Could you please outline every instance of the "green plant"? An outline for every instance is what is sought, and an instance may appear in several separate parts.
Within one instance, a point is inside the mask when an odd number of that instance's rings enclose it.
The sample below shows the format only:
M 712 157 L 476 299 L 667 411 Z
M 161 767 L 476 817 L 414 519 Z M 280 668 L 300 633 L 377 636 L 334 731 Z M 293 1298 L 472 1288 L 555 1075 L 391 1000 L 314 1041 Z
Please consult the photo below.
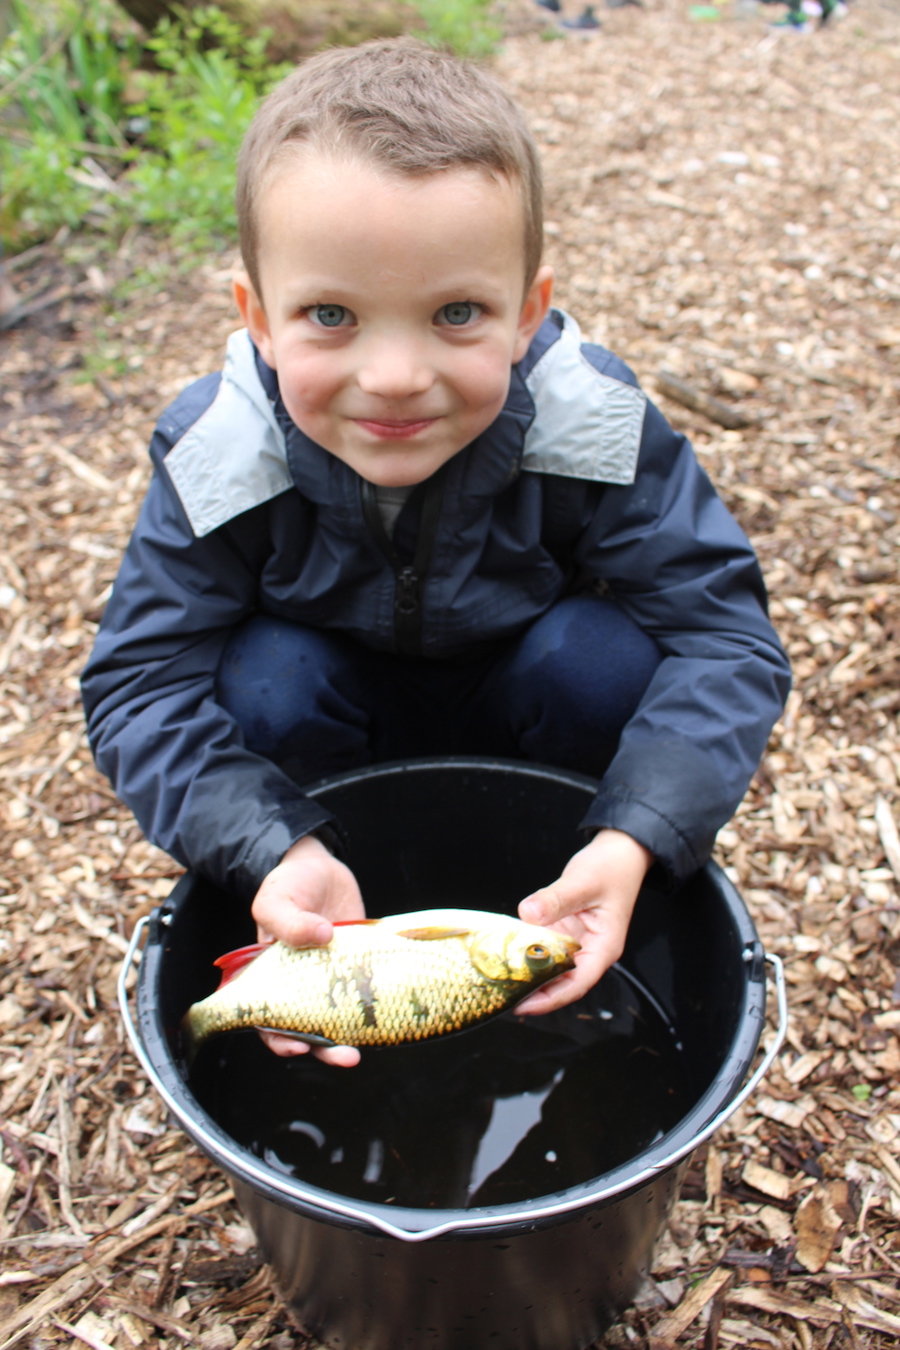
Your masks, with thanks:
M 13 0 L 15 27 L 0 51 L 0 117 L 4 126 L 0 151 L 0 229 L 10 245 L 44 237 L 62 225 L 90 224 L 124 228 L 136 221 L 166 228 L 176 241 L 197 247 L 234 236 L 232 199 L 236 153 L 260 98 L 285 71 L 266 62 L 266 31 L 247 39 L 238 25 L 213 6 L 167 18 L 141 48 L 135 38 L 113 29 L 109 0 L 45 0 L 29 9 L 27 0 Z M 129 146 L 122 131 L 126 128 L 144 127 L 142 146 Z M 138 69 L 146 51 L 152 54 L 156 70 Z
M 174 239 L 200 246 L 234 236 L 233 199 L 236 154 L 260 98 L 286 70 L 265 64 L 266 31 L 247 39 L 236 23 L 212 6 L 180 15 L 178 21 L 164 20 L 148 43 L 159 70 L 137 73 L 145 94 L 141 103 L 130 110 L 148 118 L 147 147 L 127 176 L 129 212 L 143 223 L 170 227 Z
M 64 139 L 40 128 L 23 144 L 7 143 L 0 152 L 3 195 L 0 211 L 0 227 L 7 243 L 15 245 L 33 238 L 46 237 L 64 224 L 72 228 L 77 227 L 94 204 L 93 195 L 86 186 L 73 180 L 70 173 L 77 168 L 80 156 Z
M 34 5 L 22 0 L 12 0 L 13 28 L 0 50 L 0 185 L 3 189 L 0 228 L 10 243 L 45 235 L 63 224 L 78 225 L 106 192 L 101 170 L 89 175 L 82 166 L 85 154 L 107 153 L 118 163 L 131 156 L 121 131 L 125 83 L 137 50 L 133 38 L 114 29 L 110 8 L 101 0 L 68 0 Z
M 130 61 L 134 59 L 133 41 L 112 31 L 109 9 L 99 0 L 80 4 L 75 0 L 60 0 L 57 4 L 30 5 L 24 0 L 12 0 L 13 28 L 0 50 L 0 111 L 12 108 L 14 121 L 34 132 L 43 129 L 71 142 L 93 141 L 99 144 L 123 144 L 118 125 L 122 112 L 122 97 Z
M 436 46 L 446 47 L 463 56 L 482 57 L 489 55 L 496 49 L 502 35 L 499 26 L 490 18 L 490 0 L 415 0 L 415 4 L 426 24 L 425 39 Z

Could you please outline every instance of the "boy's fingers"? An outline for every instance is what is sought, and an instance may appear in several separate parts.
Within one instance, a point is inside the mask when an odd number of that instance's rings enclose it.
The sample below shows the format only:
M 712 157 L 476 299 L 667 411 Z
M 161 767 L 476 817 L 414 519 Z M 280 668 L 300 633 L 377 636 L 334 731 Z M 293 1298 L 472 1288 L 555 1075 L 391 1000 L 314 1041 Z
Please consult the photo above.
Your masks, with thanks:
M 555 987 L 573 976 L 575 972 L 570 972 L 565 976 L 561 977 L 531 994 L 514 1008 L 516 1016 L 523 1015 L 543 1015 L 581 996 L 579 994 L 571 995 L 568 983 L 563 991 Z M 563 1000 L 557 1003 L 557 999 Z
M 554 1011 L 576 1001 L 585 995 L 598 981 L 612 962 L 605 953 L 587 953 L 586 958 L 579 961 L 575 969 L 560 976 L 532 994 L 515 1008 L 516 1015 L 542 1015 Z
M 540 889 L 519 903 L 518 912 L 519 918 L 524 922 L 539 925 L 550 926 L 565 914 L 555 889 L 550 887 Z
M 642 880 L 652 862 L 651 853 L 629 836 L 613 830 L 600 832 L 592 842 L 572 857 L 558 880 L 526 897 L 519 905 L 519 917 L 524 921 L 558 928 L 577 938 L 581 944 L 574 969 L 558 977 L 517 1005 L 516 1011 L 527 1015 L 544 1014 L 573 1003 L 587 993 L 622 954 L 633 910 Z
M 521 920 L 549 927 L 565 918 L 595 907 L 603 902 L 605 896 L 598 892 L 597 876 L 590 872 L 586 875 L 562 876 L 551 885 L 535 892 L 520 903 L 518 912 Z
M 269 1031 L 260 1031 L 259 1034 L 267 1048 L 280 1057 L 294 1057 L 312 1052 L 321 1061 L 332 1066 L 349 1068 L 357 1066 L 361 1057 L 358 1049 L 350 1046 L 339 1046 L 315 1049 L 306 1043 L 292 1037 Z
M 543 1015 L 577 1001 L 591 989 L 622 954 L 627 930 L 627 917 L 616 916 L 599 932 L 584 931 L 581 935 L 581 949 L 576 955 L 576 967 L 554 979 L 516 1006 L 516 1012 L 528 1015 Z
M 357 1048 L 350 1046 L 337 1046 L 329 1048 L 317 1049 L 313 1051 L 314 1055 L 324 1063 L 337 1067 L 352 1068 L 359 1064 L 361 1057 L 360 1052 Z
M 252 913 L 258 926 L 268 934 L 294 947 L 321 946 L 329 942 L 333 935 L 333 927 L 330 921 L 319 914 L 301 909 L 283 895 L 273 890 L 266 894 L 259 894 L 253 904 Z
M 311 1047 L 307 1044 L 290 1037 L 273 1032 L 260 1030 L 258 1034 L 267 1048 L 280 1057 L 294 1057 L 308 1053 Z

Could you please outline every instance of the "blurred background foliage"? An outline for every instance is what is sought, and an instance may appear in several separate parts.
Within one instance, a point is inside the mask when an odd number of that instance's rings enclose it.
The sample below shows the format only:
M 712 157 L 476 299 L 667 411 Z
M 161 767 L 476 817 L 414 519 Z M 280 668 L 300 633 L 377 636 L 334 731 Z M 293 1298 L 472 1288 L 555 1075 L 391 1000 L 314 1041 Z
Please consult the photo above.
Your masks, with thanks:
M 161 229 L 179 245 L 195 250 L 232 245 L 235 239 L 232 198 L 237 148 L 259 101 L 294 62 L 323 47 L 412 32 L 466 55 L 487 56 L 500 38 L 485 0 L 222 0 L 215 6 L 135 0 L 0 0 L 0 241 L 10 254 L 50 237 L 62 227 L 91 230 L 114 241 L 136 225 Z

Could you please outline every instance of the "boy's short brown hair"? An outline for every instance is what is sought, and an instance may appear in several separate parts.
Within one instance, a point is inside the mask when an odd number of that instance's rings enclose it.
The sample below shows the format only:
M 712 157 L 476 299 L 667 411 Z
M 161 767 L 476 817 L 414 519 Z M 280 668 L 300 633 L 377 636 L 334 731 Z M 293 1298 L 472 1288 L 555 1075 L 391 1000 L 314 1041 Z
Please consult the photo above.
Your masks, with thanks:
M 416 177 L 454 168 L 475 167 L 520 183 L 524 209 L 524 248 L 526 288 L 533 279 L 540 262 L 542 246 L 542 181 L 537 150 L 520 109 L 496 80 L 474 64 L 410 38 L 370 42 L 354 48 L 333 48 L 304 61 L 265 99 L 245 137 L 238 160 L 237 211 L 244 266 L 260 298 L 258 202 L 278 162 L 292 144 L 307 143 L 319 151 L 361 156 L 398 173 Z

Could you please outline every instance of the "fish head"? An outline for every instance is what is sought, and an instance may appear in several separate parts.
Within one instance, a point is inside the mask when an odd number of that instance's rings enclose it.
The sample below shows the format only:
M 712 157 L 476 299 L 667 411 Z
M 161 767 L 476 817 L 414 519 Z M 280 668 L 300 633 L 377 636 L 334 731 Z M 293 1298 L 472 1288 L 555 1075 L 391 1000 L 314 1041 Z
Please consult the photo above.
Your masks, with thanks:
M 469 955 L 474 966 L 487 979 L 494 981 L 510 981 L 536 988 L 575 965 L 574 956 L 581 946 L 576 939 L 552 929 L 510 920 L 508 928 L 493 927 L 473 933 L 469 941 Z

